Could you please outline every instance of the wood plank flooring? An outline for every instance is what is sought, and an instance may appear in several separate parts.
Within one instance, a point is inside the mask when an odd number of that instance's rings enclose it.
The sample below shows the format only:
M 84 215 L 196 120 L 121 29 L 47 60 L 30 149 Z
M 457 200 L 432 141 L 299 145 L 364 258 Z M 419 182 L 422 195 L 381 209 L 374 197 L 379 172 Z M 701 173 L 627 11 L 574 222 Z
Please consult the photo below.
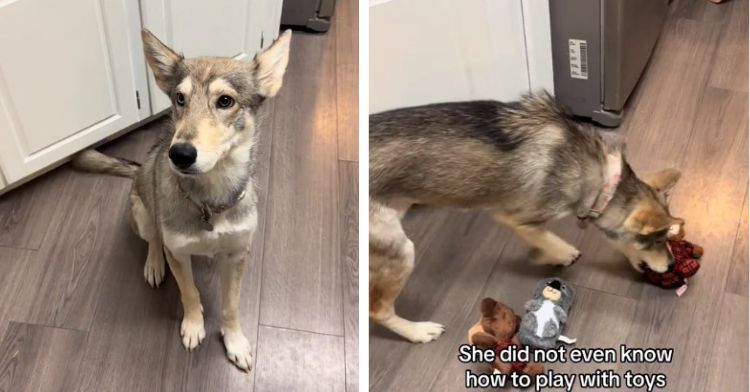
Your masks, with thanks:
M 77 349 L 86 343 L 86 332 L 74 330 L 42 326 L 33 324 L 11 322 L 8 326 L 4 338 L 0 344 L 0 368 L 14 376 L 0 378 L 0 390 L 7 391 L 69 390 L 74 390 L 75 372 L 70 371 L 77 368 L 81 360 L 81 352 Z M 61 362 L 67 366 L 60 366 Z
M 204 307 L 207 337 L 195 352 L 187 353 L 180 344 L 179 329 L 182 312 L 177 287 L 170 275 L 160 289 L 148 288 L 141 273 L 147 246 L 131 232 L 127 219 L 130 182 L 126 179 L 74 172 L 64 165 L 0 198 L 0 391 L 278 391 L 356 391 L 358 387 L 357 338 L 357 202 L 357 1 L 340 0 L 329 34 L 294 33 L 289 65 L 281 93 L 264 108 L 258 152 L 259 223 L 243 285 L 241 322 L 254 351 L 255 364 L 250 374 L 239 371 L 226 359 L 220 335 L 220 298 L 218 273 L 211 260 L 194 257 L 194 274 Z M 141 161 L 158 134 L 168 125 L 161 118 L 102 147 L 105 153 Z
M 682 170 L 683 178 L 671 196 L 671 212 L 686 219 L 688 238 L 707 248 L 699 275 L 691 281 L 687 295 L 678 299 L 673 292 L 644 284 L 623 258 L 608 248 L 594 228 L 579 230 L 571 219 L 555 223 L 552 229 L 578 247 L 584 256 L 573 268 L 561 269 L 527 265 L 525 247 L 508 230 L 499 227 L 484 213 L 421 209 L 410 211 L 405 220 L 405 231 L 416 242 L 417 266 L 396 307 L 407 318 L 445 323 L 447 330 L 438 341 L 422 345 L 409 344 L 371 323 L 370 346 L 370 389 L 374 391 L 428 390 L 441 391 L 463 390 L 464 369 L 487 370 L 478 365 L 463 365 L 456 360 L 457 347 L 466 341 L 466 332 L 478 317 L 479 303 L 484 296 L 494 297 L 521 311 L 535 281 L 544 277 L 558 275 L 576 285 L 579 295 L 565 331 L 578 338 L 577 347 L 618 347 L 621 343 L 636 347 L 674 347 L 676 356 L 671 364 L 617 365 L 607 367 L 617 371 L 662 372 L 668 376 L 667 391 L 747 391 L 748 337 L 747 225 L 748 217 L 748 122 L 747 57 L 748 5 L 746 1 L 731 1 L 718 5 L 705 1 L 676 0 L 671 3 L 669 17 L 648 70 L 628 104 L 624 124 L 617 130 L 627 136 L 627 156 L 637 173 L 644 174 L 672 166 Z M 606 366 L 591 364 L 557 364 L 550 367 L 560 372 L 589 372 Z
M 358 330 L 359 299 L 358 294 L 358 262 L 358 166 L 357 162 L 341 162 L 339 174 L 339 214 L 341 221 L 339 225 L 341 229 L 340 241 L 342 260 L 342 276 L 345 283 L 342 293 L 343 297 L 346 370 L 347 391 L 358 391 L 358 357 L 359 353 Z

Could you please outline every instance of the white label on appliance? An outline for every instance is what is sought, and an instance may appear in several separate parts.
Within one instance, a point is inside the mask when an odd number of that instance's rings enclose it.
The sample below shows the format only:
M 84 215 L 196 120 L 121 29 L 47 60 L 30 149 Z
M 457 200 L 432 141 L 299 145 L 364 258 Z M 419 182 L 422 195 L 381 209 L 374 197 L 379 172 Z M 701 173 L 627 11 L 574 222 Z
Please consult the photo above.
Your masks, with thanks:
M 570 70 L 571 78 L 587 80 L 588 78 L 588 56 L 587 43 L 585 40 L 573 39 L 569 39 L 569 52 Z

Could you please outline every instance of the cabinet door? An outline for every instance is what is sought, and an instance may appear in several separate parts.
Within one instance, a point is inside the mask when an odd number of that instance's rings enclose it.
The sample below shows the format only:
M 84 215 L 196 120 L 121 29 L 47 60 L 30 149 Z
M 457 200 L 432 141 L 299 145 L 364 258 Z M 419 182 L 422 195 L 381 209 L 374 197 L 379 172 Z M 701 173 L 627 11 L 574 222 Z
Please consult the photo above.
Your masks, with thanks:
M 251 58 L 261 47 L 261 42 L 265 46 L 278 36 L 282 0 L 218 0 L 214 1 L 196 0 L 141 0 L 143 26 L 150 30 L 161 40 L 178 52 L 183 53 L 186 57 L 205 56 L 218 56 L 244 58 Z M 156 84 L 149 69 L 149 84 L 151 95 L 151 106 L 153 114 L 166 109 L 171 102 Z
M 148 107 L 139 109 L 136 96 L 138 90 L 144 96 L 147 88 L 140 46 L 137 47 L 138 17 L 137 2 L 129 1 L 77 0 L 18 0 L 0 4 L 0 161 L 6 180 L 10 183 L 17 181 L 129 126 L 148 115 Z

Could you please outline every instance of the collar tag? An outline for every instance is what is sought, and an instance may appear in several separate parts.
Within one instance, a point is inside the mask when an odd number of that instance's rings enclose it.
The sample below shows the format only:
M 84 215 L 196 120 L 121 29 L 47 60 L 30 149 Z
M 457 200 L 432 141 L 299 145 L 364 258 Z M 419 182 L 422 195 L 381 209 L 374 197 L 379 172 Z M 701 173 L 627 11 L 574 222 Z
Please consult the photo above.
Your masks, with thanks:
M 246 194 L 246 190 L 243 190 L 232 202 L 212 207 L 210 204 L 203 202 L 197 202 L 186 192 L 178 182 L 178 189 L 185 199 L 195 206 L 199 210 L 201 223 L 200 223 L 202 228 L 207 231 L 213 231 L 214 227 L 211 221 L 213 215 L 222 213 L 234 207 L 239 204 Z

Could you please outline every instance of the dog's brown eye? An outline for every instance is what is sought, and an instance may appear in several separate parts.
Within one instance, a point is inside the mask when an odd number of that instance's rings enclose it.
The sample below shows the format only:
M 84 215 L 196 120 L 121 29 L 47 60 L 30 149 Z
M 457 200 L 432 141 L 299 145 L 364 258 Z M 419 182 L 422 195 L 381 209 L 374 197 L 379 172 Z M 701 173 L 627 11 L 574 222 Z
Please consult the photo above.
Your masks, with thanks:
M 179 106 L 183 106 L 185 103 L 185 98 L 183 94 L 178 92 L 175 96 L 175 101 Z
M 231 107 L 233 105 L 234 101 L 232 98 L 226 95 L 221 95 L 217 101 L 217 105 L 219 108 L 223 108 L 223 109 Z

